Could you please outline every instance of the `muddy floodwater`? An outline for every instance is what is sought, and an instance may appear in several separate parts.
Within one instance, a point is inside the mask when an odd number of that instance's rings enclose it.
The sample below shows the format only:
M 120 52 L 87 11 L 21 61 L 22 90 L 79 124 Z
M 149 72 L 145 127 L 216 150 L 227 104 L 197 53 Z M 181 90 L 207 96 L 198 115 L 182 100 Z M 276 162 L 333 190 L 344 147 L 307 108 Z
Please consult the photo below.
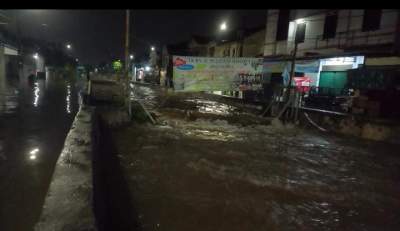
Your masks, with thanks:
M 129 192 L 133 216 L 143 230 L 224 230 L 228 231 L 261 230 L 400 230 L 400 155 L 398 146 L 323 133 L 277 124 L 271 125 L 252 122 L 250 113 L 231 105 L 219 102 L 213 98 L 187 95 L 169 96 L 163 91 L 145 86 L 136 86 L 134 97 L 141 99 L 157 119 L 158 125 L 135 124 L 112 130 L 112 138 L 116 148 L 112 154 L 117 157 Z M 232 118 L 232 114 L 236 115 L 237 123 Z
M 48 75 L 48 78 L 31 81 L 21 76 L 20 79 L 1 79 L 0 86 L 0 231 L 26 231 L 33 230 L 34 223 L 38 220 L 54 169 L 56 161 L 64 144 L 64 140 L 78 108 L 78 92 L 79 84 L 71 79 L 66 79 Z

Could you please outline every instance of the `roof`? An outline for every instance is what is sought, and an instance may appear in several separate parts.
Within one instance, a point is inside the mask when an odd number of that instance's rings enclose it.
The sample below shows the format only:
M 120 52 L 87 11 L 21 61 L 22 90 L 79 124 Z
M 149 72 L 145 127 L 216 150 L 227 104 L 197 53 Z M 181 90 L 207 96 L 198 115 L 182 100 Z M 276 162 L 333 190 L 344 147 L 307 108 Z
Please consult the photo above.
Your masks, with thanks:
M 261 31 L 266 29 L 266 26 L 264 25 L 260 25 L 260 26 L 252 28 L 246 29 L 244 32 L 244 36 L 246 37 L 253 34 Z
M 202 36 L 198 35 L 192 35 L 191 38 L 196 42 L 199 44 L 207 44 L 213 40 L 211 37 Z
M 265 30 L 265 25 L 261 25 L 256 27 L 251 28 L 247 28 L 243 30 L 243 32 L 240 30 L 235 30 L 226 32 L 223 36 L 222 34 L 221 37 L 217 43 L 221 44 L 231 42 L 238 41 L 240 33 L 243 33 L 243 37 L 247 37 L 251 35 L 260 31 Z
M 183 42 L 172 44 L 170 44 L 166 45 L 167 50 L 169 55 L 188 55 L 189 53 L 189 47 L 188 49 L 189 42 L 187 41 L 183 41 Z

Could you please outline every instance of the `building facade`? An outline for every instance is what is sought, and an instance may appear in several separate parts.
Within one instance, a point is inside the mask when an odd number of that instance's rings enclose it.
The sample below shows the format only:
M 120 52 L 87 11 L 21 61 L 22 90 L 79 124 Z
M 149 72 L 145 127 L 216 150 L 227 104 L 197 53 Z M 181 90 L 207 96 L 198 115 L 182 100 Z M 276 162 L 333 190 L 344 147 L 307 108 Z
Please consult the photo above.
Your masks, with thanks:
M 264 49 L 265 35 L 266 31 L 265 26 L 261 26 L 263 27 L 256 28 L 253 30 L 248 32 L 243 41 L 243 57 L 263 57 Z
M 264 26 L 244 30 L 240 31 L 234 31 L 229 34 L 225 39 L 220 41 L 214 40 L 208 44 L 208 55 L 206 56 L 213 57 L 262 57 L 264 48 L 265 36 L 265 26 Z
M 318 71 L 310 73 L 300 73 L 301 76 L 305 74 L 310 77 L 312 86 L 322 87 L 343 88 L 346 84 L 347 71 L 368 65 L 371 61 L 385 63 L 384 59 L 389 59 L 393 62 L 399 54 L 399 10 L 361 10 L 357 9 L 337 10 L 316 9 L 310 10 L 272 10 L 268 10 L 264 50 L 264 59 L 274 61 L 290 61 L 293 57 L 295 45 L 295 33 L 302 24 L 304 39 L 298 43 L 296 60 L 302 60 L 319 61 Z M 286 83 L 283 74 L 285 65 L 270 72 L 271 81 Z
M 306 24 L 304 42 L 300 43 L 298 47 L 297 57 L 308 57 L 339 56 L 357 54 L 397 54 L 399 46 L 399 11 L 391 9 L 383 10 L 366 10 L 358 9 L 336 10 L 268 10 L 264 52 L 264 56 L 269 57 L 283 56 L 292 54 L 294 47 L 294 41 L 296 28 L 299 22 Z M 388 49 L 381 49 L 385 47 Z
M 346 9 L 340 10 L 324 9 L 300 10 L 268 10 L 264 49 L 264 66 L 269 66 L 265 74 L 271 83 L 277 83 L 287 86 L 291 60 L 296 60 L 294 77 L 306 79 L 310 84 L 313 94 L 332 96 L 347 95 L 350 89 L 357 89 L 363 92 L 364 96 L 370 100 L 384 105 L 386 99 L 399 98 L 400 82 L 393 78 L 400 68 L 400 17 L 399 10 L 387 9 Z M 301 35 L 297 41 L 297 49 L 295 49 L 295 42 L 296 34 Z

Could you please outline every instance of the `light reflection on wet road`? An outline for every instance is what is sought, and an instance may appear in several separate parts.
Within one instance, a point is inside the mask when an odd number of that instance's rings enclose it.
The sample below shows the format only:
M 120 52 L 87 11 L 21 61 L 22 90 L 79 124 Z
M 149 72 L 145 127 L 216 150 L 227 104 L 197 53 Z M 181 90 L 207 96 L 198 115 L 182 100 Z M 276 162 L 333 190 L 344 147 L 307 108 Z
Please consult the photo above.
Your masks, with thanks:
M 45 80 L 38 80 L 33 82 L 25 81 L 3 81 L 1 85 L 0 102 L 0 203 L 0 231 L 30 230 L 39 217 L 48 188 L 55 164 L 74 116 L 78 108 L 78 93 L 79 85 L 74 81 L 51 76 Z

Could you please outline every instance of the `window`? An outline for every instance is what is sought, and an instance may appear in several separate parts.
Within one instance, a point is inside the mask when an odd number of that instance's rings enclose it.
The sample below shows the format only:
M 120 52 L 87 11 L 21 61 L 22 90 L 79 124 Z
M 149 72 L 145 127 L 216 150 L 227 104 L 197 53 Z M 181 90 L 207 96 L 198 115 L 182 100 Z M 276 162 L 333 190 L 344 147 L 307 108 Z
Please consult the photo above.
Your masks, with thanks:
M 300 43 L 304 42 L 305 38 L 306 28 L 306 23 L 300 23 L 302 24 L 297 24 L 296 29 L 295 37 L 295 41 L 298 43 Z
M 290 10 L 284 10 L 280 9 L 279 12 L 277 28 L 276 40 L 278 41 L 287 40 L 288 35 L 289 23 Z
M 325 19 L 323 37 L 323 39 L 327 39 L 334 38 L 336 34 L 336 32 L 338 17 L 337 12 L 335 12 L 331 14 L 326 16 Z
M 381 18 L 382 10 L 373 10 L 367 9 L 365 10 L 364 11 L 363 22 L 362 27 L 362 31 L 369 31 L 378 30 L 380 27 Z

